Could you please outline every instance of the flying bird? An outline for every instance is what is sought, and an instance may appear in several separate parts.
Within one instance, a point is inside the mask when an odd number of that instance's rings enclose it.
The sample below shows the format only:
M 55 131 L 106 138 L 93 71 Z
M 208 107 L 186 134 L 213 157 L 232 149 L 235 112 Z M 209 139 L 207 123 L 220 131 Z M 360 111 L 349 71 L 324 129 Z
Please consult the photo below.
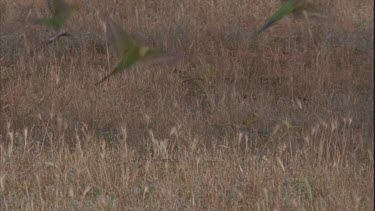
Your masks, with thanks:
M 55 30 L 59 30 L 62 26 L 67 20 L 69 18 L 77 11 L 78 7 L 75 5 L 68 4 L 65 0 L 47 0 L 48 6 L 52 14 L 52 16 L 48 18 L 38 19 L 37 18 L 34 22 L 38 24 L 41 24 L 54 29 Z
M 110 32 L 112 39 L 114 45 L 116 50 L 120 57 L 120 61 L 110 74 L 109 74 L 95 84 L 97 85 L 108 79 L 110 77 L 125 70 L 127 68 L 141 61 L 161 59 L 158 57 L 161 53 L 161 50 L 152 48 L 145 46 L 141 45 L 137 42 L 129 35 L 116 23 L 108 16 L 106 16 L 106 28 L 107 32 Z
M 292 13 L 295 14 L 299 14 L 302 12 L 307 19 L 306 12 L 306 10 L 310 9 L 313 5 L 313 3 L 309 0 L 283 0 L 284 3 L 281 6 L 271 17 L 268 21 L 257 33 L 258 34 L 259 34 L 268 28 L 272 26 L 286 16 Z

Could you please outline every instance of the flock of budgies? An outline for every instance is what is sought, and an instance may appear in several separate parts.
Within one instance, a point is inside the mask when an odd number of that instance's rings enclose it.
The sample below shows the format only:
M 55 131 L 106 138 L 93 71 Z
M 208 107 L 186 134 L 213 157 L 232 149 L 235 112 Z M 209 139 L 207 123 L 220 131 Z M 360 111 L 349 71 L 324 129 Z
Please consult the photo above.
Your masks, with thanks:
M 147 58 L 150 58 L 161 53 L 160 50 L 143 46 L 138 43 L 130 36 L 116 23 L 108 16 L 104 16 L 107 26 L 107 30 L 109 29 L 112 35 L 115 47 L 121 58 L 119 64 L 114 68 L 112 72 L 95 84 L 99 84 L 108 79 L 109 77 L 121 72 L 136 63 Z M 58 31 L 66 21 L 78 10 L 77 6 L 69 4 L 64 0 L 47 0 L 49 9 L 51 10 L 52 16 L 44 19 L 39 19 L 35 22 L 51 28 Z M 264 26 L 263 26 L 255 33 L 258 35 L 275 24 L 289 14 L 304 12 L 312 6 L 312 2 L 309 0 L 283 0 L 283 4 L 281 6 L 271 17 Z M 68 35 L 67 33 L 60 33 L 53 38 Z

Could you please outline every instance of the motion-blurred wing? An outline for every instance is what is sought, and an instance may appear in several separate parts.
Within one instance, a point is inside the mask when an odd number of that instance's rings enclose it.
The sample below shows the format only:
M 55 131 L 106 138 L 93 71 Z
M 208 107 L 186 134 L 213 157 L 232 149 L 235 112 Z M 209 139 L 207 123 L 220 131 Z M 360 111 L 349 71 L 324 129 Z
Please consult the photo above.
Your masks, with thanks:
M 110 38 L 115 46 L 116 50 L 120 57 L 123 57 L 130 47 L 135 46 L 136 46 L 136 44 L 134 40 L 116 23 L 108 16 L 106 17 L 107 27 L 107 37 Z
M 174 62 L 178 60 L 178 56 L 177 55 L 173 56 L 169 55 L 165 55 L 162 50 L 158 49 L 150 49 L 150 53 L 149 53 L 138 62 L 141 65 L 151 65 L 155 64 L 164 63 Z
M 277 10 L 269 20 L 258 32 L 259 33 L 260 33 L 276 23 L 276 22 L 280 20 L 285 16 L 293 12 L 295 8 L 295 1 L 293 0 L 288 0 Z
M 48 4 L 48 6 L 50 10 L 53 15 L 53 16 L 57 16 L 60 13 L 65 9 L 65 11 L 68 7 L 67 3 L 63 0 L 47 0 Z
M 56 10 L 55 6 L 56 6 L 55 0 L 47 0 L 49 10 L 50 10 L 53 15 L 55 15 Z

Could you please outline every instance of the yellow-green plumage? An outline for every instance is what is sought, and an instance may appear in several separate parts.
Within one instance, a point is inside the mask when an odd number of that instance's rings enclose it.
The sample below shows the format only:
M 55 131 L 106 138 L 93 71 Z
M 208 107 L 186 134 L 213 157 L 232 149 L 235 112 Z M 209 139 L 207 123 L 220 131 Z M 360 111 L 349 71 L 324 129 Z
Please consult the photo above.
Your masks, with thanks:
M 106 17 L 107 29 L 111 33 L 115 47 L 121 59 L 118 65 L 114 68 L 112 72 L 96 83 L 99 84 L 108 79 L 109 77 L 114 75 L 123 71 L 127 68 L 140 61 L 152 56 L 160 53 L 159 49 L 153 49 L 145 46 L 141 46 L 131 37 L 116 23 L 109 17 Z
M 297 14 L 308 9 L 312 6 L 312 2 L 309 0 L 283 0 L 283 4 L 281 6 L 271 17 L 268 21 L 258 32 L 258 34 L 262 32 L 268 28 L 272 26 L 286 16 L 292 13 Z
M 47 0 L 48 6 L 52 14 L 52 16 L 48 18 L 43 19 L 39 19 L 34 22 L 41 24 L 42 24 L 48 27 L 50 27 L 56 30 L 60 29 L 61 27 L 67 20 L 69 18 L 76 12 L 77 8 L 75 5 L 71 5 L 67 3 L 63 0 Z

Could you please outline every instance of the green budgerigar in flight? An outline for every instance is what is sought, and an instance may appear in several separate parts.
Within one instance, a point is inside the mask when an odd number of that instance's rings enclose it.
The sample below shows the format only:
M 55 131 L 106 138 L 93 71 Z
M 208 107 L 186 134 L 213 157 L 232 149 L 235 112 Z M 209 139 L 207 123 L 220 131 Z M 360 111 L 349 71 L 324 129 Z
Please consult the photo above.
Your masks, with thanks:
M 56 30 L 60 29 L 62 25 L 66 22 L 68 18 L 72 16 L 77 10 L 78 9 L 76 5 L 73 5 L 69 4 L 64 0 L 47 0 L 48 6 L 52 14 L 52 16 L 48 18 L 40 19 L 35 20 L 35 23 L 41 24 L 54 29 L 55 30 Z
M 112 36 L 113 43 L 120 57 L 120 61 L 118 65 L 113 69 L 113 71 L 95 84 L 97 85 L 108 79 L 109 77 L 114 75 L 123 71 L 127 68 L 133 65 L 142 60 L 143 61 L 149 59 L 156 59 L 157 56 L 161 54 L 161 50 L 140 45 L 129 35 L 116 23 L 115 23 L 109 16 L 105 17 L 106 21 L 106 27 L 107 33 L 109 29 L 109 31 Z
M 262 32 L 268 28 L 272 26 L 279 21 L 284 17 L 292 13 L 298 13 L 302 11 L 304 11 L 312 6 L 312 2 L 309 0 L 284 0 L 282 5 L 273 15 L 268 21 L 258 32 L 258 34 Z

